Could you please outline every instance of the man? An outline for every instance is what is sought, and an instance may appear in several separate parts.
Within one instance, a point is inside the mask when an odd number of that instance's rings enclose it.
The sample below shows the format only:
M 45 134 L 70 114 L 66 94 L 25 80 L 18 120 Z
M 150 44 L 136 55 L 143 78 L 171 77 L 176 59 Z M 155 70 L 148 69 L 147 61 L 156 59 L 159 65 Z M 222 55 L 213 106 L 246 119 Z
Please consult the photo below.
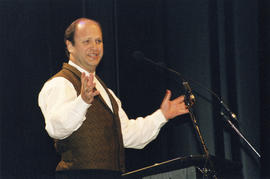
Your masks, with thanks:
M 85 18 L 81 18 L 74 21 L 65 31 L 65 40 L 67 51 L 69 55 L 69 60 L 68 64 L 64 63 L 62 70 L 45 83 L 39 95 L 39 105 L 45 118 L 46 128 L 48 133 L 55 141 L 57 151 L 61 154 L 61 159 L 55 171 L 66 171 L 59 174 L 68 173 L 69 176 L 74 177 L 85 172 L 85 177 L 93 176 L 99 172 L 103 175 L 107 171 L 109 175 L 116 174 L 116 176 L 125 169 L 124 162 L 124 147 L 129 148 L 142 148 L 156 138 L 162 126 L 170 119 L 182 114 L 189 113 L 184 103 L 184 97 L 182 96 L 170 101 L 171 93 L 168 89 L 160 108 L 152 114 L 144 118 L 140 117 L 135 120 L 129 120 L 121 106 L 121 102 L 109 88 L 95 75 L 95 71 L 103 55 L 103 45 L 101 27 L 96 21 Z M 92 171 L 95 169 L 92 173 L 86 171 Z

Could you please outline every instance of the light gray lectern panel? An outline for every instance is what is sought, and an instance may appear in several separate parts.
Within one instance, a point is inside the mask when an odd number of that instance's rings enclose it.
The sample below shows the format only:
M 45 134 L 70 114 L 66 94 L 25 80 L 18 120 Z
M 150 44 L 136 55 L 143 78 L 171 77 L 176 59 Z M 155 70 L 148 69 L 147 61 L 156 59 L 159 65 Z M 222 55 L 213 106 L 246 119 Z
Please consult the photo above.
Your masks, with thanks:
M 196 174 L 196 168 L 194 167 L 188 167 L 188 168 L 176 170 L 171 171 L 158 174 L 147 176 L 142 178 L 145 179 L 197 179 Z

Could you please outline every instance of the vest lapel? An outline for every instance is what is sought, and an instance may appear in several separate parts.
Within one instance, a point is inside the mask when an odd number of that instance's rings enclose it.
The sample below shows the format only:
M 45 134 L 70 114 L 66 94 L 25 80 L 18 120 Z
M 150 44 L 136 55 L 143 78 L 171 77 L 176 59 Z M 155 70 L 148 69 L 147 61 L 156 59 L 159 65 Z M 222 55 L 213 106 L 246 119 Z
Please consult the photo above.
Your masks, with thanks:
M 70 65 L 67 63 L 63 63 L 63 67 L 61 68 L 66 69 L 73 73 L 80 82 L 81 80 L 81 72 L 71 65 Z
M 109 91 L 107 87 L 103 81 L 97 76 L 99 75 L 96 75 L 97 80 L 99 81 L 105 90 L 109 97 L 110 101 L 112 105 L 113 111 L 112 113 L 116 115 L 118 115 L 118 107 L 117 103 Z M 101 98 L 104 104 L 106 104 L 107 108 L 111 111 L 111 110 L 104 100 L 101 96 L 102 95 L 99 95 Z

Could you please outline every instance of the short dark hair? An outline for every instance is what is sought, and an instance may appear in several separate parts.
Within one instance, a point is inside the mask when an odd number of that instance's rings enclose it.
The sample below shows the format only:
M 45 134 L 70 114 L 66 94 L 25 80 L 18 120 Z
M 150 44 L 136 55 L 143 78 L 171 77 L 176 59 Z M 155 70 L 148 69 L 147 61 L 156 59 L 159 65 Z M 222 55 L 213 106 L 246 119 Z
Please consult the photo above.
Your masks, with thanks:
M 83 20 L 89 20 L 95 22 L 100 28 L 101 30 L 101 25 L 96 21 L 88 18 L 82 17 L 83 18 L 79 18 L 74 21 L 69 25 L 65 31 L 64 38 L 64 44 L 65 42 L 65 45 L 67 40 L 71 42 L 73 46 L 75 44 L 74 37 L 76 28 L 78 23 Z M 69 52 L 67 48 L 64 50 L 66 50 L 66 54 L 69 58 Z

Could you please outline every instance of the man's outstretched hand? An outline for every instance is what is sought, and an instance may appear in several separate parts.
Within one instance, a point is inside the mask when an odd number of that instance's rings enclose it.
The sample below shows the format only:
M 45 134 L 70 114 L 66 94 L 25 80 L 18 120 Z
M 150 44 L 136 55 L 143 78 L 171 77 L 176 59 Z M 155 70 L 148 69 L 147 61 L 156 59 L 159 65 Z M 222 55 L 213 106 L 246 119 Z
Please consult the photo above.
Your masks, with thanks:
M 187 107 L 184 102 L 184 96 L 180 96 L 173 100 L 170 100 L 171 96 L 171 91 L 169 90 L 167 90 L 164 98 L 160 108 L 166 119 L 168 120 L 180 115 L 185 114 L 189 112 Z

